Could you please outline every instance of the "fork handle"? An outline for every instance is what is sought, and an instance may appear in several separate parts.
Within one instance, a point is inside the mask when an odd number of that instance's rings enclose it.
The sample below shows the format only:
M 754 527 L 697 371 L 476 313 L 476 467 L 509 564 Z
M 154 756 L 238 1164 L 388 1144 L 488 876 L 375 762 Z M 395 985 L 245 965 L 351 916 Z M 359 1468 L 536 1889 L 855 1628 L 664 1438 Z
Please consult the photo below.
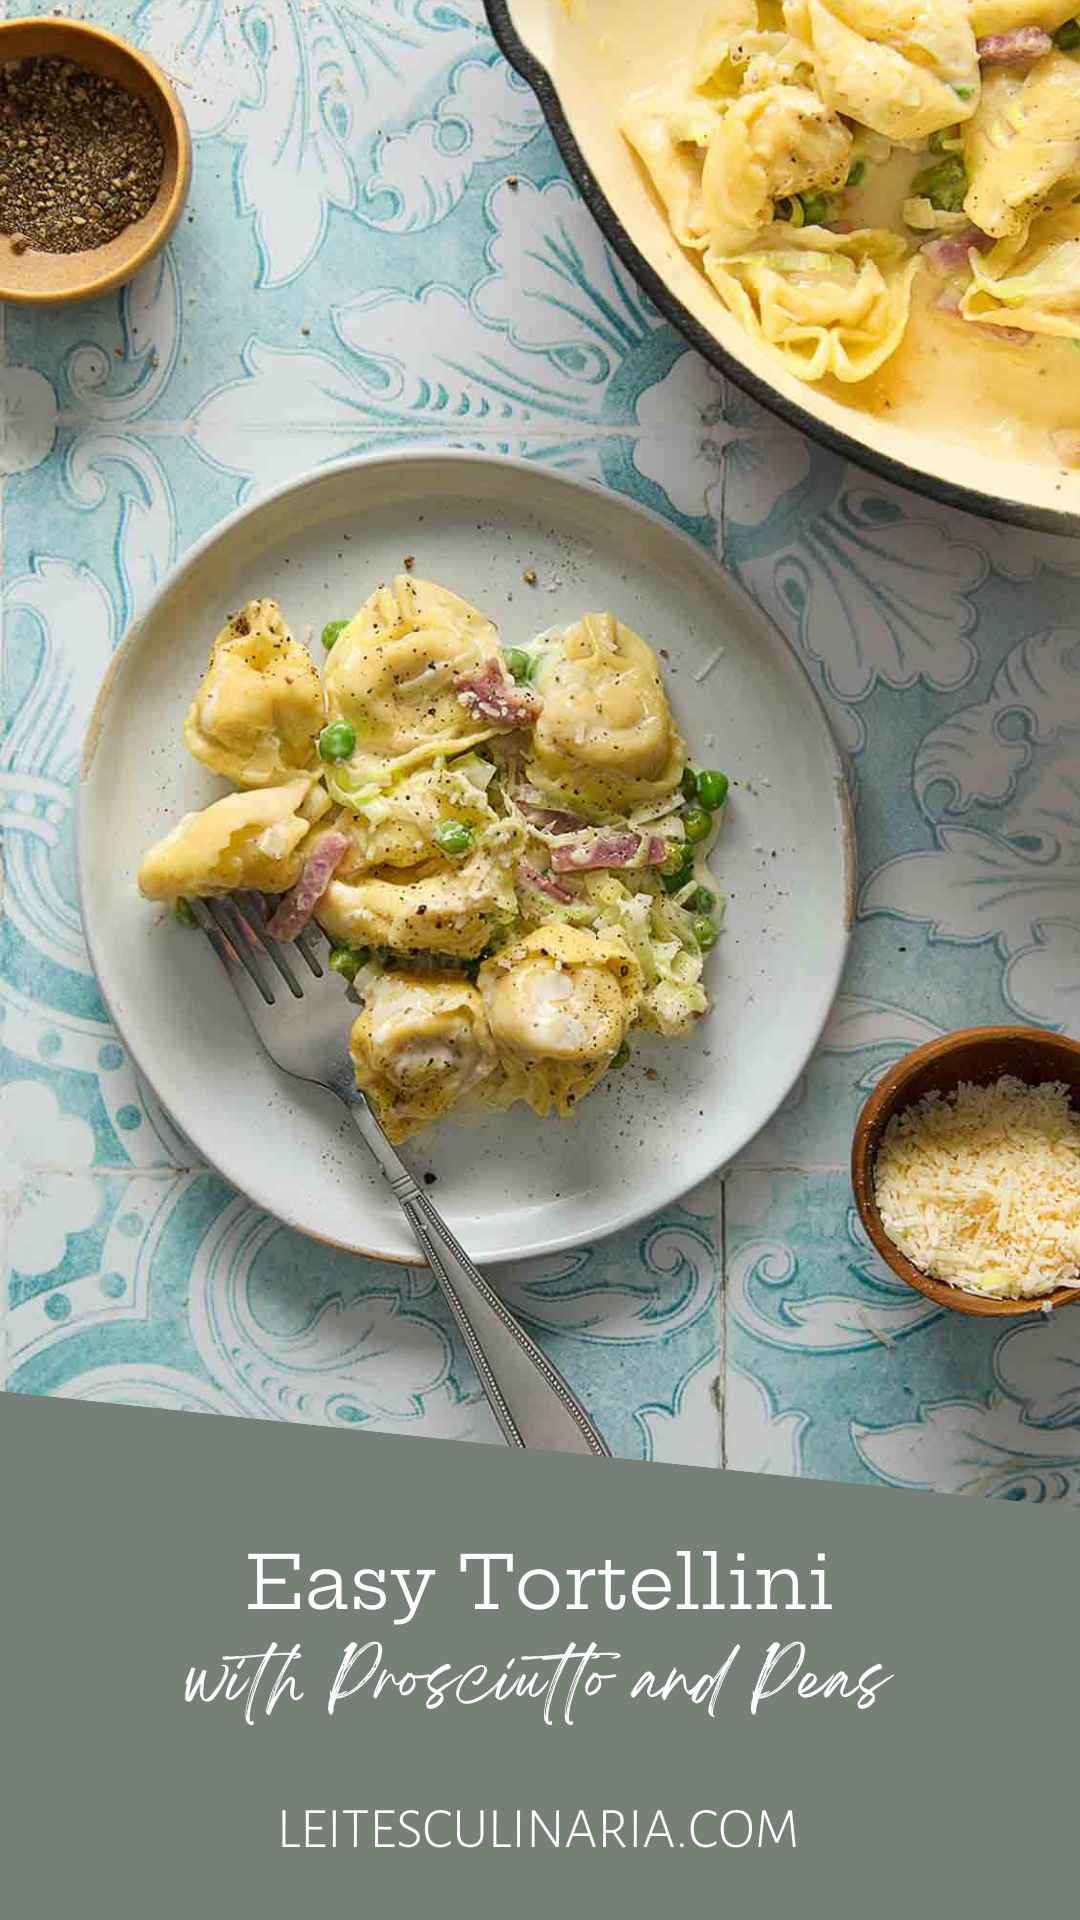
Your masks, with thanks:
M 348 1103 L 354 1121 L 387 1180 L 444 1295 L 471 1356 L 496 1419 L 508 1443 L 515 1447 L 610 1457 L 610 1450 L 560 1373 L 523 1330 L 465 1252 L 432 1203 L 391 1146 L 365 1100 L 354 1096 Z

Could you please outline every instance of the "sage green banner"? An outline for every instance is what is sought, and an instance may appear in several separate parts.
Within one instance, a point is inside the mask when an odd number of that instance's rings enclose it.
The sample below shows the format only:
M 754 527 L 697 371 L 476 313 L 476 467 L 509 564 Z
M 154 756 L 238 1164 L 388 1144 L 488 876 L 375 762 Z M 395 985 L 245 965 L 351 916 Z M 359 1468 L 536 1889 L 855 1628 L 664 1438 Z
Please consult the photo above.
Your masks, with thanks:
M 1079 1531 L 1069 1510 L 506 1452 L 498 1449 L 64 1403 L 0 1395 L 3 1463 L 4 1788 L 2 1859 L 5 1910 L 18 1920 L 74 1913 L 120 1920 L 367 1913 L 577 1916 L 610 1909 L 633 1920 L 691 1900 L 753 1916 L 1015 1915 L 1047 1888 L 1073 1885 L 1078 1687 L 1067 1627 L 1080 1589 Z

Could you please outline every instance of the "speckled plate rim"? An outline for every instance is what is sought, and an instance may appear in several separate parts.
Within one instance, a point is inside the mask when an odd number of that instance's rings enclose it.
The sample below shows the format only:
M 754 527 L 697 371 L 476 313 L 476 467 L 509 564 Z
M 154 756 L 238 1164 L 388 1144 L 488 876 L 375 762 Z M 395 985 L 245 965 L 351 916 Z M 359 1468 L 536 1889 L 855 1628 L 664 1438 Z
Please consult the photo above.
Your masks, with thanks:
M 519 33 L 514 16 L 514 0 L 483 0 L 489 24 L 499 50 L 535 93 L 547 125 L 578 191 L 604 237 L 658 310 L 709 363 L 763 407 L 842 457 L 892 483 L 979 517 L 1074 538 L 1080 530 L 1077 514 L 1006 498 L 959 484 L 875 450 L 871 441 L 850 436 L 784 395 L 735 356 L 692 314 L 640 251 L 591 168 L 571 127 L 556 80 Z
M 132 1034 L 111 999 L 87 883 L 89 799 L 96 755 L 106 728 L 114 689 L 162 599 L 201 567 L 207 556 L 241 525 L 308 487 L 349 473 L 429 464 L 507 470 L 575 494 L 601 495 L 615 511 L 659 530 L 674 546 L 685 548 L 697 567 L 714 572 L 723 581 L 725 593 L 742 599 L 749 621 L 768 630 L 802 687 L 808 723 L 813 722 L 831 787 L 842 867 L 843 923 L 837 931 L 831 967 L 818 983 L 822 991 L 820 1014 L 789 1062 L 789 1071 L 767 1110 L 755 1113 L 737 1144 L 686 1169 L 672 1159 L 669 1174 L 641 1196 L 623 1194 L 602 1228 L 573 1229 L 484 1251 L 482 1259 L 488 1267 L 543 1256 L 602 1240 L 672 1204 L 724 1166 L 763 1129 L 788 1096 L 817 1046 L 841 980 L 851 939 L 857 890 L 856 838 L 844 762 L 823 705 L 803 662 L 784 636 L 725 571 L 694 540 L 651 509 L 613 490 L 559 471 L 538 470 L 532 461 L 469 450 L 427 446 L 345 459 L 308 470 L 235 510 L 197 540 L 163 578 L 119 645 L 106 671 L 86 730 L 80 761 L 75 817 L 76 876 L 88 954 L 103 1001 L 136 1066 L 172 1117 L 168 1102 L 160 1095 L 140 1037 Z M 244 1180 L 188 1126 L 180 1129 L 211 1168 L 255 1204 L 291 1228 L 320 1243 L 367 1258 L 404 1266 L 424 1264 L 419 1256 L 321 1233 L 281 1196 L 256 1189 L 250 1180 Z

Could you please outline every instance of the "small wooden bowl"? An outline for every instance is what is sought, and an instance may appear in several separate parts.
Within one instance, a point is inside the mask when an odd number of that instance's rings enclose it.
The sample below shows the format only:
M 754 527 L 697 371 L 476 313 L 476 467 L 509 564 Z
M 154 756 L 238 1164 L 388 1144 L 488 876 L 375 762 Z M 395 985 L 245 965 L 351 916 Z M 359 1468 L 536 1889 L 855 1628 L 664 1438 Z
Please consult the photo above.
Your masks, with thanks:
M 13 253 L 8 238 L 0 236 L 0 300 L 29 305 L 55 305 L 90 299 L 130 280 L 163 246 L 177 224 L 187 196 L 191 174 L 191 143 L 185 115 L 176 95 L 157 65 L 127 42 L 102 29 L 55 17 L 37 16 L 0 23 L 0 65 L 32 57 L 67 59 L 113 80 L 144 100 L 158 127 L 164 151 L 163 172 L 157 196 L 145 215 L 103 246 L 69 254 L 37 252 Z
M 985 1027 L 957 1031 L 909 1052 L 884 1076 L 865 1103 L 855 1129 L 850 1170 L 859 1213 L 875 1249 L 892 1271 L 938 1305 L 974 1316 L 1017 1317 L 1038 1312 L 1047 1304 L 1056 1309 L 1080 1299 L 1080 1288 L 1063 1287 L 1034 1299 L 998 1299 L 982 1296 L 927 1276 L 900 1252 L 885 1232 L 874 1196 L 874 1162 L 888 1120 L 932 1091 L 951 1092 L 963 1081 L 985 1086 L 1006 1073 L 1033 1086 L 1051 1080 L 1067 1084 L 1074 1104 L 1080 1106 L 1080 1042 L 1042 1029 L 1021 1027 Z

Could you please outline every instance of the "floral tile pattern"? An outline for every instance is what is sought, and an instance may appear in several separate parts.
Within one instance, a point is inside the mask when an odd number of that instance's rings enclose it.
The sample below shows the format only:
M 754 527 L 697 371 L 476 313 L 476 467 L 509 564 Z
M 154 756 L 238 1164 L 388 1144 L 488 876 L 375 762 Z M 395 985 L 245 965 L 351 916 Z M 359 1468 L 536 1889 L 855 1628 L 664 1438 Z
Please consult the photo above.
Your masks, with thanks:
M 509 451 L 629 492 L 713 550 L 802 654 L 847 752 L 860 845 L 861 893 L 849 968 L 821 1048 L 780 1112 L 732 1169 L 639 1230 L 507 1276 L 507 1296 L 584 1395 L 619 1455 L 1023 1498 L 1080 1500 L 1080 1315 L 1038 1316 L 1005 1332 L 939 1313 L 893 1284 L 858 1231 L 845 1169 L 852 1125 L 864 1093 L 900 1052 L 943 1029 L 977 1020 L 1025 1019 L 1080 1034 L 1080 544 L 980 522 L 867 477 L 774 420 L 689 352 L 611 256 L 567 180 L 531 95 L 496 53 L 478 0 L 98 0 L 93 18 L 139 41 L 173 74 L 196 136 L 196 185 L 169 252 L 122 295 L 60 312 L 0 314 L 0 525 L 3 553 L 0 803 L 5 880 L 0 931 L 0 1225 L 5 1257 L 4 1379 L 12 1390 L 489 1441 L 495 1429 L 430 1276 L 318 1250 L 251 1207 L 199 1162 L 137 1075 L 108 1021 L 82 942 L 74 880 L 70 800 L 82 733 L 99 680 L 126 626 L 176 556 L 235 506 L 309 466 L 345 455 L 423 441 Z

